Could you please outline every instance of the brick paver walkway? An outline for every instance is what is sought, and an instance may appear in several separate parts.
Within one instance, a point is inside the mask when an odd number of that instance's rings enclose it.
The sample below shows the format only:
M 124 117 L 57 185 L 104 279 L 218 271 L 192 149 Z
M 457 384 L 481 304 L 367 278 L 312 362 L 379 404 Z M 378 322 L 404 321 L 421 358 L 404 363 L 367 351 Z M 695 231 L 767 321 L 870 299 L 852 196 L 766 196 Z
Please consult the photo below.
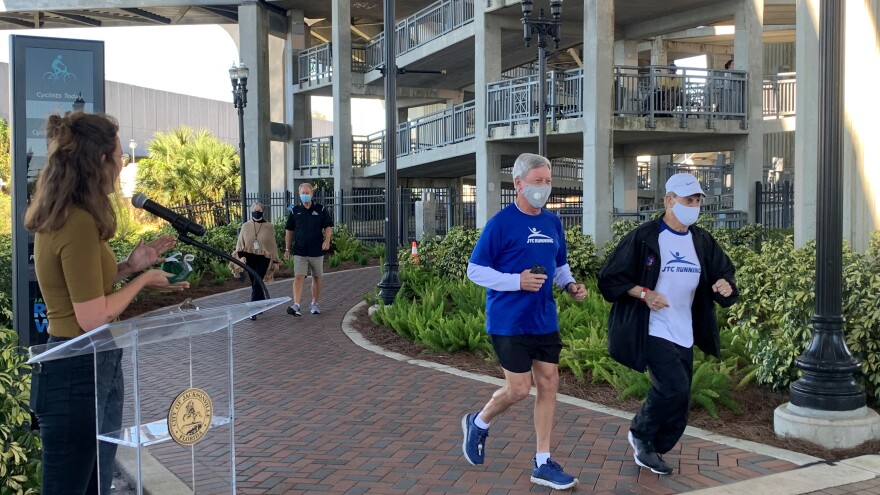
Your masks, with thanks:
M 320 315 L 287 316 L 283 307 L 275 308 L 255 322 L 243 321 L 236 329 L 236 431 L 239 494 L 294 494 L 298 493 L 375 494 L 471 493 L 481 494 L 547 493 L 551 490 L 530 485 L 529 478 L 535 441 L 531 423 L 532 398 L 513 408 L 493 426 L 487 445 L 487 464 L 472 467 L 462 459 L 460 419 L 465 412 L 477 410 L 496 388 L 492 385 L 390 359 L 354 345 L 341 330 L 342 317 L 380 280 L 378 267 L 325 275 Z M 579 493 L 614 494 L 672 494 L 793 469 L 792 463 L 687 436 L 666 458 L 676 469 L 676 474 L 662 478 L 634 465 L 626 436 L 627 420 L 566 404 L 558 404 L 553 440 L 554 458 L 580 479 Z M 250 292 L 239 290 L 202 303 L 203 307 L 246 300 Z M 290 281 L 273 284 L 272 296 L 289 295 Z

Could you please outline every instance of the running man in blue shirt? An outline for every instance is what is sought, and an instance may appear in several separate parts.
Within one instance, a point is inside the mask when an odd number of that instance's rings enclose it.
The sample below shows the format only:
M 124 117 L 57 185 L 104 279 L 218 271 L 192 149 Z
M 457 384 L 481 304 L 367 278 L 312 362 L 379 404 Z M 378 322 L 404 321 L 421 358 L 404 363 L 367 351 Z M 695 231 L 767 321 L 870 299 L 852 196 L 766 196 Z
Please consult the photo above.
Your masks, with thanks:
M 467 461 L 475 465 L 484 463 L 485 445 L 490 423 L 514 404 L 528 397 L 533 375 L 537 389 L 534 414 L 537 448 L 531 482 L 556 489 L 574 488 L 578 481 L 550 458 L 550 440 L 559 381 L 558 364 L 562 346 L 554 297 L 548 277 L 577 301 L 584 301 L 586 288 L 574 280 L 567 262 L 566 245 L 561 221 L 556 215 L 543 208 L 551 191 L 551 175 L 550 162 L 542 156 L 527 153 L 518 156 L 513 168 L 514 185 L 517 193 L 515 202 L 503 209 L 487 223 L 473 251 L 468 268 L 468 277 L 475 283 L 487 288 L 487 331 L 505 376 L 505 385 L 496 391 L 481 411 L 462 417 L 463 452 Z

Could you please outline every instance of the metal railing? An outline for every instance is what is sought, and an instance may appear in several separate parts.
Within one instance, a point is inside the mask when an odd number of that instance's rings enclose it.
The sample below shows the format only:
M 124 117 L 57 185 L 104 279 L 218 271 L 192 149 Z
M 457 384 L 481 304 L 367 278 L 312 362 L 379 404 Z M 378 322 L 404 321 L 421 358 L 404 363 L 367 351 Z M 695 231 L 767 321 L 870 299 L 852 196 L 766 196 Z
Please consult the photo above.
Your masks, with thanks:
M 552 176 L 554 180 L 558 179 L 583 181 L 583 160 L 579 158 L 560 157 L 551 159 L 551 164 Z M 512 175 L 512 166 L 501 168 L 501 173 L 507 175 Z
M 769 183 L 755 182 L 755 200 L 756 222 L 768 228 L 789 228 L 793 226 L 794 216 L 794 187 L 788 180 L 780 183 Z
M 713 127 L 715 120 L 722 119 L 742 120 L 744 125 L 748 116 L 747 85 L 747 73 L 743 71 L 709 70 L 698 68 L 675 68 L 676 73 L 670 73 L 670 66 L 615 66 L 614 99 L 614 115 L 647 117 L 646 127 L 652 128 L 656 126 L 656 118 L 678 118 L 680 127 L 687 127 L 689 119 L 704 119 L 709 127 Z
M 299 53 L 299 63 L 298 82 L 300 85 L 309 84 L 313 85 L 332 81 L 332 48 L 330 42 L 311 47 Z
M 535 74 L 491 83 L 487 87 L 487 123 L 490 129 L 494 127 L 507 126 L 513 127 L 518 124 L 528 124 L 532 126 L 538 123 L 539 117 L 538 92 L 539 76 Z M 548 113 L 546 117 L 555 129 L 558 120 L 583 116 L 583 68 L 564 71 L 549 71 L 546 78 L 548 102 Z
M 637 173 L 638 189 L 649 190 L 653 187 L 651 175 L 651 164 L 648 162 L 639 162 L 638 164 Z
M 397 156 L 405 156 L 473 139 L 475 135 L 475 102 L 472 100 L 398 125 Z M 384 130 L 365 137 L 360 142 L 367 149 L 380 151 L 365 154 L 364 167 L 384 161 L 384 144 L 385 134 Z
M 332 81 L 332 44 L 328 42 L 311 47 L 303 51 L 299 55 L 299 71 L 298 84 L 303 85 L 307 84 L 312 85 L 324 83 L 328 83 Z M 362 73 L 366 72 L 366 48 L 362 45 L 353 44 L 352 49 L 352 72 L 358 73 Z
M 397 146 L 398 156 L 404 156 L 470 140 L 475 137 L 475 101 L 469 101 L 398 125 L 398 141 Z M 304 172 L 331 168 L 333 164 L 333 136 L 327 136 L 299 140 L 300 160 L 296 168 Z M 384 130 L 365 136 L 353 136 L 353 167 L 365 167 L 384 162 L 384 144 L 385 134 Z
M 789 72 L 787 73 L 780 73 L 770 76 L 765 76 L 762 89 L 763 99 L 763 115 L 766 117 L 774 117 L 778 118 L 794 116 L 796 109 L 796 72 Z
M 666 173 L 662 183 L 664 183 L 673 175 L 679 173 L 689 173 L 695 176 L 699 182 L 707 197 L 712 196 L 732 194 L 733 190 L 733 164 L 719 165 L 695 165 L 675 164 L 671 163 L 666 165 Z
M 299 160 L 297 164 L 297 168 L 305 173 L 319 174 L 323 170 L 327 170 L 332 169 L 333 163 L 333 136 L 327 136 L 325 137 L 320 137 L 305 139 L 299 141 Z
M 394 39 L 396 43 L 396 52 L 398 56 L 412 50 L 472 21 L 474 17 L 474 0 L 441 0 L 430 5 L 396 24 Z M 366 46 L 366 70 L 372 70 L 384 64 L 384 32 L 372 38 Z

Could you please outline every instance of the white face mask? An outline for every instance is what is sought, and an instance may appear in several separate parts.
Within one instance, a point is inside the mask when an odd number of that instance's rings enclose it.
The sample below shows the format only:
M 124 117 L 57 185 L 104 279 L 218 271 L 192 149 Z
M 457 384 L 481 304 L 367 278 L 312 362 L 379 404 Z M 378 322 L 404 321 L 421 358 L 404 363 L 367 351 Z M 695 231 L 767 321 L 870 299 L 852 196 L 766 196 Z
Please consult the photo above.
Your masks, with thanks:
M 548 185 L 537 185 L 525 184 L 523 187 L 523 194 L 530 205 L 534 208 L 542 208 L 548 200 L 552 187 Z
M 690 226 L 697 222 L 700 212 L 700 207 L 691 207 L 683 205 L 676 200 L 673 199 L 674 203 L 672 209 L 673 214 L 679 222 L 686 226 Z

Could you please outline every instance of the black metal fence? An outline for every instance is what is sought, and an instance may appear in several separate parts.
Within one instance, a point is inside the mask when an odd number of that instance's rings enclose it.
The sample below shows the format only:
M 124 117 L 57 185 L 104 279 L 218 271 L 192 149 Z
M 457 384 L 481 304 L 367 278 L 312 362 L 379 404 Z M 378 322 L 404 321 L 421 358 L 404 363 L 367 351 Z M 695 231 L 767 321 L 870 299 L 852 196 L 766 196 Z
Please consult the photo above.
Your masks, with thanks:
M 768 228 L 793 228 L 794 214 L 794 187 L 788 180 L 780 183 L 768 183 L 756 182 L 755 206 L 756 210 L 756 222 Z

